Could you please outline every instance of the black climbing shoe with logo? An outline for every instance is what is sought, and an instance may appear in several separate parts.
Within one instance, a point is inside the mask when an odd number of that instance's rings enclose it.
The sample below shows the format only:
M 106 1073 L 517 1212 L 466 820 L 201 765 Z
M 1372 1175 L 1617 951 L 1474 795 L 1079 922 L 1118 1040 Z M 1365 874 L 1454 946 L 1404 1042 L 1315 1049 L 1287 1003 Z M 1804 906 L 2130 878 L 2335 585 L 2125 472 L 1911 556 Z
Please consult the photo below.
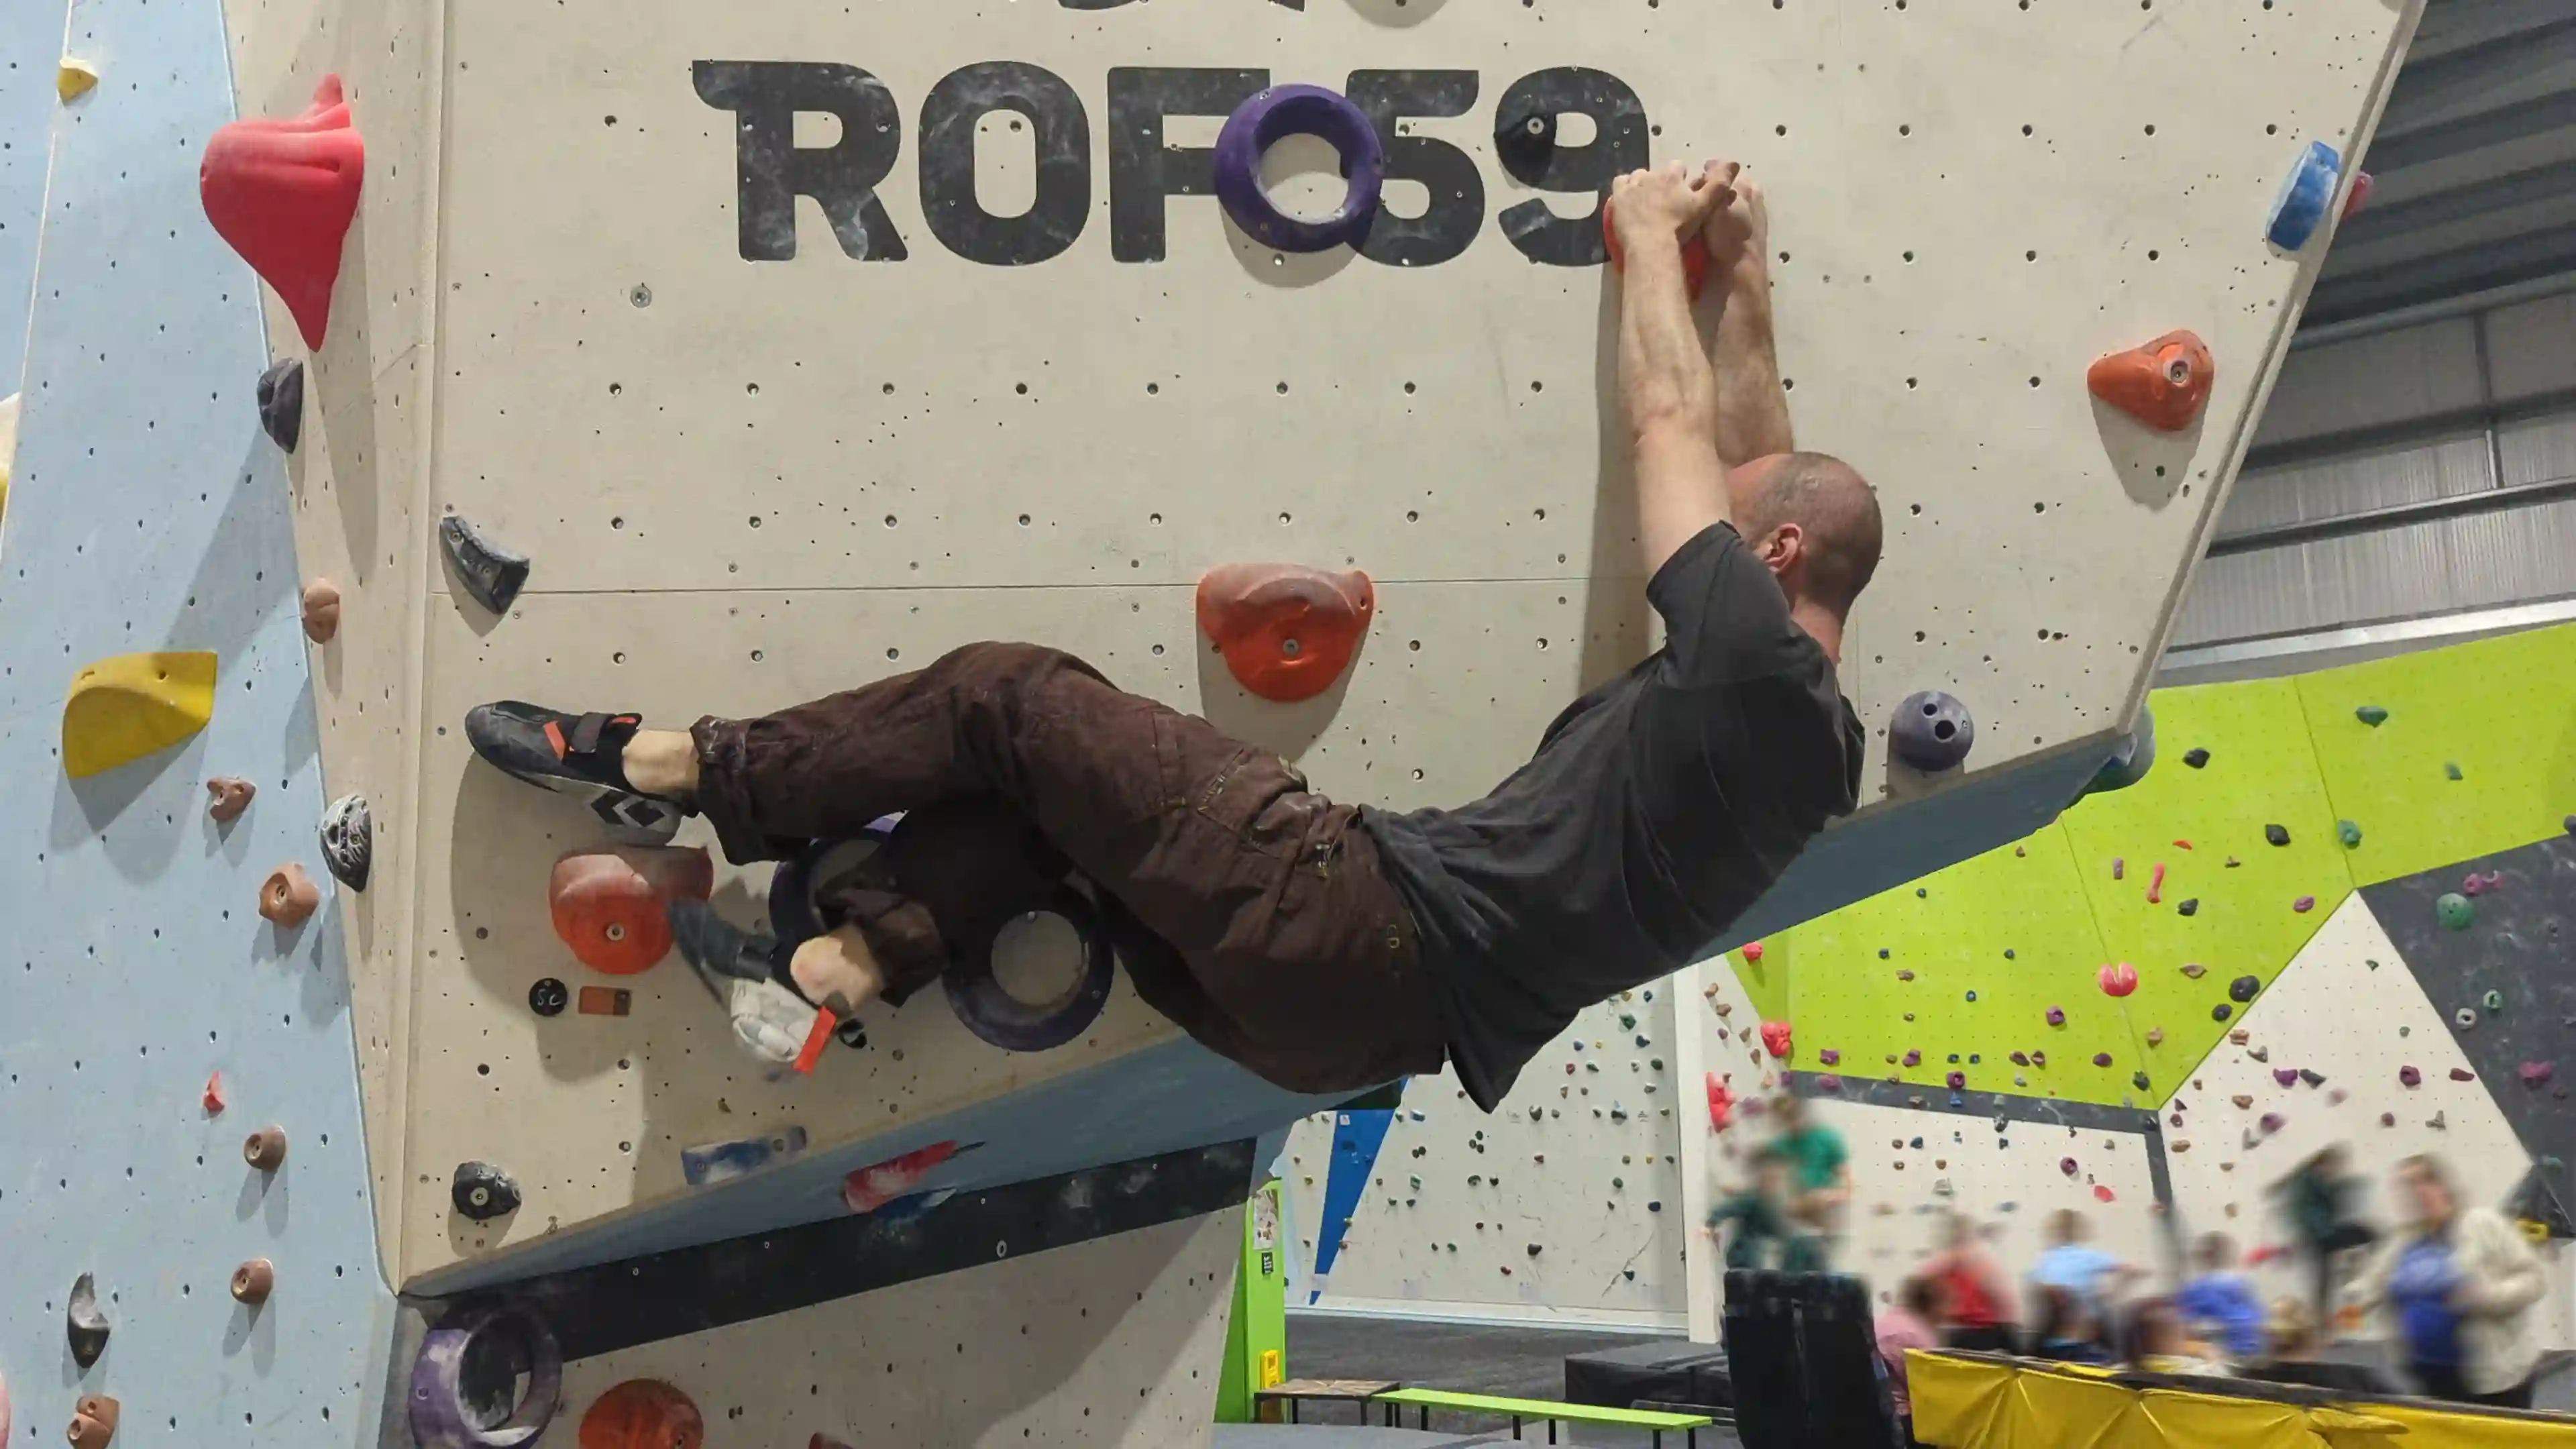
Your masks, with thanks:
M 640 728 L 640 717 L 632 714 L 569 714 L 518 701 L 503 701 L 476 707 L 468 713 L 464 727 L 470 744 L 485 761 L 522 782 L 581 799 L 606 827 L 619 836 L 642 843 L 662 844 L 674 837 L 684 816 L 695 812 L 680 801 L 637 791 L 626 779 L 621 765 L 622 749 Z
M 724 919 L 709 902 L 683 897 L 670 900 L 665 909 L 676 949 L 714 990 L 718 981 L 778 982 L 792 992 L 798 991 L 788 967 L 793 951 L 772 935 L 744 930 Z

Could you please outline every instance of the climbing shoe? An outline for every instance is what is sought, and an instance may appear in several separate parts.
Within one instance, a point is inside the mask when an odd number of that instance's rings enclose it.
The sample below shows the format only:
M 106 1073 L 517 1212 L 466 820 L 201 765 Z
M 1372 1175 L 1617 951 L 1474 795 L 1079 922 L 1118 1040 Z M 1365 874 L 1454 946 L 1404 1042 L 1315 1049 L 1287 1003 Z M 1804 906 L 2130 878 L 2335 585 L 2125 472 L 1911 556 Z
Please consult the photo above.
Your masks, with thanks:
M 518 701 L 504 701 L 475 707 L 465 718 L 466 736 L 482 759 L 518 780 L 582 800 L 606 827 L 622 838 L 643 844 L 667 844 L 692 809 L 679 801 L 638 791 L 626 780 L 621 763 L 622 749 L 640 728 L 640 717 L 632 714 L 569 714 Z
M 727 922 L 707 902 L 675 898 L 666 910 L 676 948 L 728 1015 L 737 1040 L 753 1056 L 776 1065 L 795 1061 L 815 1022 L 817 1008 L 802 998 L 787 967 L 793 952 L 772 936 L 746 931 Z

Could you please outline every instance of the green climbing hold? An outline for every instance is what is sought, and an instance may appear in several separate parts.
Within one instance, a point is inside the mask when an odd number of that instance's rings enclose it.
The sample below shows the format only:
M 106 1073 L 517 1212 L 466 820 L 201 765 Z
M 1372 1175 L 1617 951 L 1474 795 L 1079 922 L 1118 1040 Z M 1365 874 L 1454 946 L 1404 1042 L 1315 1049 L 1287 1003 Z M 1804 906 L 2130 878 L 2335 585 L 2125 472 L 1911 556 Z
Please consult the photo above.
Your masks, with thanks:
M 2361 722 L 2374 728 L 2384 723 L 2390 715 L 2385 708 L 2375 705 L 2362 705 L 2355 710 L 2355 716 Z
M 2489 990 L 2484 997 L 2484 1005 L 2486 1010 L 2490 1012 L 2499 1012 L 2503 1009 L 2505 1002 L 2502 993 L 2498 990 Z
M 2451 781 L 2460 781 L 2464 779 L 2464 775 L 2460 766 L 2455 762 L 2446 762 L 2444 768 L 2446 776 Z
M 1636 1024 L 1636 1017 L 1632 1014 L 1622 1014 L 1619 1018 L 1622 1029 L 1634 1031 Z
M 2337 827 L 2338 836 L 2346 847 L 2357 847 L 2362 841 L 2362 830 L 2353 820 L 2338 820 Z
M 2467 930 L 2474 920 L 2474 908 L 2465 896 L 2455 893 L 2446 893 L 2436 901 L 2436 913 L 2440 924 L 2453 931 Z

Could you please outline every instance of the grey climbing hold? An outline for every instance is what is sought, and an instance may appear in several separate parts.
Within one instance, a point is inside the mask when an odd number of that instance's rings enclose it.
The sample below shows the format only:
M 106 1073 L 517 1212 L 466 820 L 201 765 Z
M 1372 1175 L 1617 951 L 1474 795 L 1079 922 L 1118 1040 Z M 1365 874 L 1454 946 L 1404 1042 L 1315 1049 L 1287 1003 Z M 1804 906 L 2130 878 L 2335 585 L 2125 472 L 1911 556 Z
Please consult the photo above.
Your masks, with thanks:
M 470 1161 L 458 1165 L 452 1182 L 451 1201 L 458 1214 L 476 1222 L 484 1222 L 515 1212 L 521 1204 L 521 1194 L 513 1177 L 501 1169 L 486 1163 Z
M 2355 715 L 2359 721 L 2374 728 L 2384 723 L 2389 716 L 2389 712 L 2383 707 L 2365 704 L 2356 708 Z
M 2194 748 L 2186 753 L 2183 759 L 2187 766 L 2196 770 L 2205 768 L 2211 757 L 2210 751 L 2205 748 Z
M 2231 1000 L 2240 1004 L 2251 1002 L 2260 991 L 2261 985 L 2258 977 L 2249 974 L 2237 978 L 2230 983 L 2229 992 Z
M 1898 705 L 1890 726 L 1890 746 L 1899 761 L 1926 773 L 1938 773 L 1958 766 L 1970 752 L 1976 735 L 1973 719 L 1964 703 L 1943 691 L 1923 691 L 1909 696 Z
M 2290 834 L 2285 826 L 2275 823 L 2264 826 L 2265 836 L 2268 843 L 2276 847 L 2287 846 L 2290 842 Z
M 301 360 L 290 358 L 276 363 L 259 377 L 256 392 L 257 411 L 263 431 L 286 453 L 293 454 L 299 445 L 304 398 L 305 369 Z
M 441 518 L 439 532 L 441 543 L 465 590 L 482 606 L 495 614 L 507 613 L 530 573 L 530 559 L 498 545 L 469 521 L 451 513 Z
M 320 845 L 326 866 L 335 878 L 352 890 L 365 890 L 371 870 L 372 842 L 371 811 L 363 795 L 351 794 L 335 800 L 326 811 L 319 829 Z
M 2322 1074 L 2310 1069 L 2302 1068 L 2297 1070 L 2296 1075 L 2299 1080 L 2312 1088 L 2323 1084 L 2326 1079 Z
M 2478 1014 L 2475 1008 L 2463 1006 L 2454 1013 L 2455 1026 L 2463 1030 L 2471 1029 L 2477 1024 Z
M 103 1354 L 111 1333 L 111 1325 L 97 1304 L 93 1274 L 84 1271 L 76 1279 L 67 1302 L 66 1315 L 67 1344 L 76 1364 L 84 1370 L 92 1367 Z

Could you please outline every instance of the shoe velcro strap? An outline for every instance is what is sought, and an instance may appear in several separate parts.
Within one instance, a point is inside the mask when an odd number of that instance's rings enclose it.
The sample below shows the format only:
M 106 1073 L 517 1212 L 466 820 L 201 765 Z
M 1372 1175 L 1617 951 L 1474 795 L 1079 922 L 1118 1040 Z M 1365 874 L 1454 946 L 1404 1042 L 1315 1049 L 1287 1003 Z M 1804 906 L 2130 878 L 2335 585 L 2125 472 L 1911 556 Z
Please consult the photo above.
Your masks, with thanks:
M 613 721 L 613 717 L 603 713 L 594 712 L 583 715 L 576 722 L 569 738 L 569 753 L 582 756 L 596 756 L 600 751 L 604 729 Z

